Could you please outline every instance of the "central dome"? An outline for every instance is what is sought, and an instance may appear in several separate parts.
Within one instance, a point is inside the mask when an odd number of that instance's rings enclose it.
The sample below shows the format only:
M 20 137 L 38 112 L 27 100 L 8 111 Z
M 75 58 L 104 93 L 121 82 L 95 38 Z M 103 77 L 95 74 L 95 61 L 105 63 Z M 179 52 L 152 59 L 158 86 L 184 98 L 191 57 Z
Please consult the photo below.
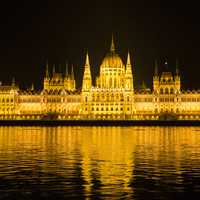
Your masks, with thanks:
M 121 59 L 118 54 L 111 52 L 109 52 L 103 60 L 101 67 L 108 67 L 115 68 L 119 68 L 123 67 L 123 63 Z
M 112 36 L 111 48 L 110 46 L 110 51 L 105 57 L 103 60 L 102 65 L 101 63 L 101 67 L 106 68 L 104 67 L 115 68 L 119 68 L 123 67 L 123 63 L 121 58 L 120 57 L 115 51 L 115 47 L 113 38 Z

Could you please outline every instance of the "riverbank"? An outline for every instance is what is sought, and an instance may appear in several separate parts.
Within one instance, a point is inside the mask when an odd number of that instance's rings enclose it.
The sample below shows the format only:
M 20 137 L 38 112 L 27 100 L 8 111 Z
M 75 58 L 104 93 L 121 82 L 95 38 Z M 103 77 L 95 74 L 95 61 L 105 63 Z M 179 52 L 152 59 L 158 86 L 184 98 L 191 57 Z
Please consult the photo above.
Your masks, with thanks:
M 200 121 L 194 120 L 196 121 L 190 120 L 141 120 L 114 120 L 116 121 L 110 120 L 0 120 L 0 126 L 200 126 Z

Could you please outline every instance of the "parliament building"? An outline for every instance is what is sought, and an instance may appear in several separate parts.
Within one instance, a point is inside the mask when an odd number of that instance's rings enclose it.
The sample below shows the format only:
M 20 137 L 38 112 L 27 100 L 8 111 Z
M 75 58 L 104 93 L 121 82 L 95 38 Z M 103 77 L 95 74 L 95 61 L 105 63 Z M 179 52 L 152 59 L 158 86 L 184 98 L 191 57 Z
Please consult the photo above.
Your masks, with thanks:
M 82 90 L 77 90 L 73 67 L 70 73 L 67 65 L 65 74 L 56 72 L 55 66 L 50 74 L 48 63 L 46 67 L 46 73 L 44 79 L 42 91 L 35 91 L 33 87 L 27 90 L 20 90 L 14 81 L 9 85 L 0 84 L 0 119 L 4 120 L 12 119 L 19 120 L 79 120 L 160 120 L 170 119 L 177 120 L 200 120 L 200 90 L 194 91 L 183 90 L 181 87 L 181 78 L 177 67 L 174 74 L 168 70 L 158 74 L 158 67 L 156 64 L 153 79 L 153 84 L 152 89 L 141 88 L 136 90 L 134 84 L 134 78 L 135 76 L 133 62 L 129 53 L 125 64 L 116 51 L 113 38 L 112 39 L 111 46 L 109 51 L 104 58 L 100 67 L 100 71 L 98 77 L 92 77 L 88 52 L 86 56 L 84 68 L 84 73 L 82 81 Z M 92 80 L 96 80 L 93 85 Z

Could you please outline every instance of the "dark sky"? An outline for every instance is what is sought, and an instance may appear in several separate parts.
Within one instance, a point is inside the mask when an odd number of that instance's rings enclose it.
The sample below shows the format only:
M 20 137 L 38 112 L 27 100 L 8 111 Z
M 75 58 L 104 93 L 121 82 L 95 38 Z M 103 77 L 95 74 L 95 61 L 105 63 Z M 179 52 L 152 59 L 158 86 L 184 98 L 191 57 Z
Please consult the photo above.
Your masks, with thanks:
M 92 71 L 97 73 L 102 60 L 109 48 L 112 33 L 114 33 L 117 49 L 123 60 L 125 59 L 129 48 L 134 64 L 134 74 L 137 86 L 144 80 L 150 88 L 151 86 L 155 58 L 159 61 L 161 71 L 164 63 L 167 59 L 170 70 L 175 71 L 175 59 L 179 60 L 181 74 L 184 88 L 200 88 L 200 81 L 199 77 L 200 71 L 199 57 L 200 49 L 200 40 L 199 9 L 198 5 L 183 2 L 175 3 L 156 1 L 149 1 L 143 2 L 138 0 L 126 1 L 108 1 L 100 0 L 96 1 L 78 0 L 71 1 L 65 0 L 44 0 L 38 1 L 26 0 L 10 1 L 1 1 L 0 8 L 0 79 L 5 83 L 10 81 L 14 75 L 21 87 L 30 86 L 32 82 L 39 88 L 44 74 L 46 60 L 48 59 L 50 66 L 56 64 L 58 70 L 64 69 L 64 65 L 66 60 L 71 64 L 73 63 L 76 68 L 76 76 L 82 76 L 83 65 L 86 51 L 88 50 L 92 67 Z

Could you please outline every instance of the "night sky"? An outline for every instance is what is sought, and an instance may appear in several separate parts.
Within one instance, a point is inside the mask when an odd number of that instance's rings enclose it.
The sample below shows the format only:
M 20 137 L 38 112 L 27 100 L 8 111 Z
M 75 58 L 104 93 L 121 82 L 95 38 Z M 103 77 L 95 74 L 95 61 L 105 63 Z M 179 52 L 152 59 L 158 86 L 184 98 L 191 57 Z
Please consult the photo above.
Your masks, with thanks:
M 97 1 L 76 0 L 72 1 L 64 0 L 42 0 L 40 1 L 22 0 L 16 1 L 4 1 L 0 6 L 0 80 L 5 84 L 11 82 L 13 75 L 21 88 L 29 87 L 33 81 L 37 89 L 41 88 L 42 79 L 45 72 L 45 65 L 47 58 L 50 68 L 55 63 L 57 67 L 57 71 L 64 71 L 64 67 L 66 60 L 75 66 L 76 78 L 82 76 L 86 50 L 88 50 L 93 73 L 97 73 L 103 58 L 109 49 L 112 32 L 114 35 L 117 51 L 125 62 L 128 49 L 129 49 L 134 67 L 135 83 L 137 87 L 144 80 L 150 88 L 151 86 L 155 58 L 159 63 L 159 70 L 162 71 L 164 62 L 167 60 L 169 69 L 175 72 L 175 63 L 178 58 L 182 79 L 184 89 L 200 88 L 200 64 L 199 60 L 200 48 L 200 28 L 198 16 L 199 9 L 198 5 L 182 2 L 176 3 L 153 1 L 148 1 L 144 2 L 140 1 L 105 1 L 101 0 Z M 80 78 L 79 78 L 78 83 L 80 87 Z

